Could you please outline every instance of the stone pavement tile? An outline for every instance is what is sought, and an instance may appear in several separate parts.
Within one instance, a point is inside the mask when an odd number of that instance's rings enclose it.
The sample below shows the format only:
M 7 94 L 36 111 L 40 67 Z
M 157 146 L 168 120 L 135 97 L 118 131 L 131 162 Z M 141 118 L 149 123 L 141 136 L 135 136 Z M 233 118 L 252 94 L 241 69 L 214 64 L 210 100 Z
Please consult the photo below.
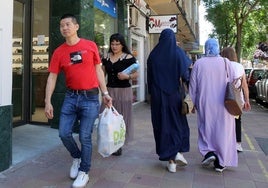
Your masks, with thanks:
M 161 188 L 159 187 L 154 187 L 141 185 L 133 183 L 128 183 L 127 186 L 126 184 L 124 188 Z
M 165 178 L 162 180 L 161 181 L 160 187 L 163 188 L 192 188 L 192 183 L 194 182 L 185 179 L 178 176 L 175 180 L 175 178 L 170 179 L 172 178 Z
M 188 185 L 192 185 L 194 174 L 191 172 L 189 172 L 181 170 L 177 170 L 177 172 L 175 173 L 171 173 L 167 171 L 166 172 L 163 178 L 166 182 L 166 180 L 172 180 L 179 181 L 182 183 L 180 184 Z M 191 182 L 191 184 L 187 184 L 190 182 Z
M 195 185 L 194 187 L 198 185 L 201 186 L 213 187 L 213 186 L 218 187 L 218 186 L 221 187 L 223 185 L 224 179 L 222 174 L 215 173 L 213 174 L 207 174 L 195 173 L 193 179 L 194 185 Z
M 94 184 L 95 185 L 90 185 L 88 184 L 86 188 L 123 188 L 125 187 L 125 183 L 121 182 L 114 181 L 105 179 L 103 178 L 101 178 L 97 180 Z
M 196 117 L 193 113 L 187 116 L 191 132 L 190 137 L 190 152 L 182 153 L 188 162 L 188 165 L 184 167 L 177 167 L 177 173 L 169 173 L 166 168 L 166 162 L 160 161 L 155 151 L 155 146 L 152 128 L 150 120 L 149 105 L 143 104 L 134 112 L 135 126 L 135 139 L 127 145 L 123 146 L 123 155 L 118 157 L 116 156 L 111 156 L 107 158 L 103 158 L 97 151 L 97 132 L 95 128 L 93 135 L 92 165 L 89 174 L 90 179 L 87 188 L 186 188 L 267 188 L 268 180 L 267 178 L 268 160 L 258 145 L 254 136 L 261 134 L 254 131 L 260 131 L 259 127 L 264 125 L 251 125 L 243 128 L 248 137 L 243 142 L 244 152 L 238 154 L 239 158 L 239 164 L 237 168 L 228 168 L 222 173 L 216 173 L 212 165 L 207 168 L 200 166 L 203 159 L 198 150 L 197 139 Z M 69 170 L 72 160 L 69 154 L 61 143 L 61 145 L 48 152 L 44 153 L 19 164 L 0 174 L 0 188 L 70 188 L 73 182 L 69 177 Z M 252 146 L 246 141 L 250 139 Z M 247 121 L 246 117 L 242 120 Z
M 227 168 L 228 172 L 226 170 L 226 174 L 224 171 L 224 178 L 234 178 L 242 180 L 248 180 L 252 178 L 252 176 L 250 172 L 246 171 L 238 171 L 237 169 L 233 170 L 228 170 Z
M 257 182 L 263 182 L 268 183 L 268 176 L 266 175 L 268 175 L 266 171 L 266 174 L 262 173 L 252 173 L 252 177 L 254 177 L 252 179 Z
M 134 165 L 130 160 L 123 159 L 125 160 L 122 159 L 120 160 L 119 160 L 109 169 L 115 170 L 122 171 L 120 172 L 132 173 L 136 171 L 139 167 L 139 165 L 138 167 L 135 163 Z
M 263 168 L 262 170 L 261 166 L 257 165 L 252 166 L 254 165 L 250 166 L 247 166 L 249 169 L 251 173 L 263 173 Z
M 146 150 L 142 150 L 141 148 L 137 147 L 132 147 L 128 149 L 123 155 L 130 158 L 129 160 L 132 160 L 132 158 L 138 159 L 148 159 L 153 160 L 157 159 L 157 155 L 155 154 L 155 150 L 154 148 L 150 149 L 150 148 Z M 141 150 L 136 150 L 139 148 Z
M 130 181 L 130 183 L 146 186 L 153 187 L 160 187 L 161 179 L 158 177 L 153 176 L 149 175 L 139 174 L 135 174 Z
M 256 188 L 254 181 L 250 180 L 251 179 L 247 180 L 228 177 L 226 177 L 225 176 L 224 181 L 225 188 Z
M 209 166 L 203 167 L 201 164 L 201 163 L 197 164 L 196 163 L 195 174 L 202 174 L 210 176 L 218 175 L 221 173 L 217 173 L 214 169 L 214 166 L 212 164 Z
M 107 170 L 102 174 L 101 178 L 105 179 L 106 180 L 113 181 L 117 182 L 128 183 L 134 175 L 134 173 L 122 172 L 123 171 L 113 170 L 107 169 L 109 170 Z
M 190 188 L 225 188 L 225 186 L 223 185 L 217 185 L 209 184 L 199 183 L 193 182 L 193 186 Z
M 268 183 L 260 182 L 255 182 L 256 188 L 267 188 L 268 187 Z
M 154 176 L 160 178 L 162 178 L 164 174 L 166 171 L 166 169 L 162 167 L 161 163 L 160 163 L 156 160 L 146 159 L 142 159 L 144 160 L 139 160 L 133 161 L 133 163 L 140 167 L 136 170 L 136 173 L 141 174 L 149 175 Z

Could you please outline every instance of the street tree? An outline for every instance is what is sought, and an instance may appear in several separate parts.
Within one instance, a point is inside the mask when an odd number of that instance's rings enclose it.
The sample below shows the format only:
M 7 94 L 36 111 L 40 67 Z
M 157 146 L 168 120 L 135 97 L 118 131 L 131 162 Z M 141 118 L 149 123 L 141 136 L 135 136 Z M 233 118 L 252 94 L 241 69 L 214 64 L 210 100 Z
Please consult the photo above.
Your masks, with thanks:
M 243 44 L 243 37 L 246 36 L 250 39 L 249 34 L 254 30 L 249 28 L 257 26 L 253 24 L 257 22 L 256 21 L 265 23 L 266 29 L 265 35 L 267 32 L 267 17 L 262 20 L 254 20 L 253 18 L 257 19 L 262 16 L 259 14 L 266 10 L 267 11 L 268 0 L 203 0 L 203 1 L 208 13 L 206 17 L 208 21 L 209 21 L 213 24 L 215 29 L 213 34 L 218 37 L 220 44 L 221 42 L 222 47 L 234 44 L 239 60 L 240 60 L 242 49 L 242 47 L 245 47 L 245 44 Z M 248 40 L 246 43 L 252 45 Z M 250 22 L 252 19 L 254 22 Z M 245 31 L 245 28 L 249 29 Z M 247 33 L 248 31 L 248 35 L 243 33 Z

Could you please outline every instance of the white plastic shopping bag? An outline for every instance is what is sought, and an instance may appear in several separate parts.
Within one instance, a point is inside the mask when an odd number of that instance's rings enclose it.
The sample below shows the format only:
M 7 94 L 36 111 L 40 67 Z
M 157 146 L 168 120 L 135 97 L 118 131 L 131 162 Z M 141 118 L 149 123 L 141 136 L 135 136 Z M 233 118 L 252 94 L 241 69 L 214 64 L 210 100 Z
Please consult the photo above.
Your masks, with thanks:
M 110 108 L 106 107 L 99 117 L 98 132 L 97 137 L 98 151 L 103 157 L 107 157 L 111 155 L 111 154 L 115 152 L 124 145 L 125 139 L 126 128 L 124 120 L 122 115 L 118 113 L 114 107 L 110 107 Z

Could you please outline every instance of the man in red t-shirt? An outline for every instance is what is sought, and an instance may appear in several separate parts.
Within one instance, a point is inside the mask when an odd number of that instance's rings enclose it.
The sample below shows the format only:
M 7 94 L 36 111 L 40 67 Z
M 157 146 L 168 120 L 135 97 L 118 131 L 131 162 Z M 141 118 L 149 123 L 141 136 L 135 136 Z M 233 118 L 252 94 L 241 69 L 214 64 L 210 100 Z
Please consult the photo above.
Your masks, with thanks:
M 66 41 L 55 50 L 52 56 L 49 67 L 49 75 L 47 80 L 45 100 L 45 114 L 48 119 L 54 118 L 53 107 L 51 103 L 51 97 L 54 91 L 58 74 L 62 71 L 65 73 L 67 89 L 60 116 L 59 131 L 59 135 L 65 147 L 73 158 L 73 162 L 70 171 L 70 177 L 75 180 L 72 186 L 75 187 L 84 187 L 87 183 L 89 179 L 88 174 L 91 164 L 92 146 L 91 135 L 94 123 L 99 113 L 99 87 L 103 97 L 103 101 L 108 107 L 112 106 L 112 99 L 109 95 L 106 87 L 104 75 L 101 66 L 101 62 L 96 44 L 92 41 L 81 38 L 79 38 L 77 32 L 79 28 L 79 25 L 74 15 L 70 14 L 66 14 L 61 17 L 60 24 L 60 30 L 62 35 Z M 72 135 L 73 125 L 78 118 L 80 125 L 79 136 L 81 144 L 81 148 L 80 150 Z

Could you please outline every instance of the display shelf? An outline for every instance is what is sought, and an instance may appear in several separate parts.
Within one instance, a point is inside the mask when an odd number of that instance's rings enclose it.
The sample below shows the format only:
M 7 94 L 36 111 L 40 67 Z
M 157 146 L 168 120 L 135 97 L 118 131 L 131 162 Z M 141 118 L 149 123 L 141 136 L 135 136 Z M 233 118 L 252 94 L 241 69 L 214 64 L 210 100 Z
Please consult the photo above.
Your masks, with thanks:
M 38 37 L 33 38 L 32 47 L 32 67 L 39 68 L 37 67 L 43 66 L 48 67 L 48 57 L 49 59 L 48 50 L 48 46 L 49 42 L 48 41 L 48 37 L 45 37 L 41 35 L 42 36 L 38 38 Z M 20 38 L 14 38 L 13 41 L 13 48 L 12 52 L 13 56 L 13 67 L 18 67 L 18 65 L 21 65 L 22 67 L 23 62 L 22 39 Z

